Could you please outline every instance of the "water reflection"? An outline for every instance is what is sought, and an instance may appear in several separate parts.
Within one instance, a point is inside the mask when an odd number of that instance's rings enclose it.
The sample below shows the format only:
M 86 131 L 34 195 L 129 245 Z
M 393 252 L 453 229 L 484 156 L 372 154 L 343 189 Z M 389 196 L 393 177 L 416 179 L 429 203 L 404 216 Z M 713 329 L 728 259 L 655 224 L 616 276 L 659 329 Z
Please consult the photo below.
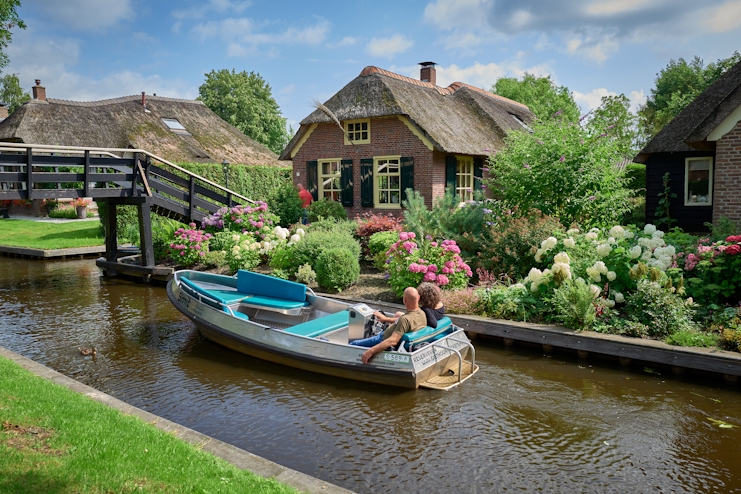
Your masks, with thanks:
M 650 490 L 682 492 L 741 492 L 741 475 L 735 465 L 741 429 L 718 429 L 707 417 L 741 426 L 741 397 L 737 388 L 626 370 L 603 363 L 595 365 L 560 355 L 521 350 L 514 353 L 487 341 L 476 341 L 480 372 L 462 387 L 446 393 L 392 389 L 313 374 L 239 355 L 203 339 L 168 302 L 164 289 L 118 280 L 102 279 L 92 261 L 34 262 L 0 258 L 0 344 L 127 402 L 290 467 L 360 492 L 493 492 L 509 490 L 559 492 L 644 492 Z M 83 357 L 77 348 L 96 346 L 97 357 Z

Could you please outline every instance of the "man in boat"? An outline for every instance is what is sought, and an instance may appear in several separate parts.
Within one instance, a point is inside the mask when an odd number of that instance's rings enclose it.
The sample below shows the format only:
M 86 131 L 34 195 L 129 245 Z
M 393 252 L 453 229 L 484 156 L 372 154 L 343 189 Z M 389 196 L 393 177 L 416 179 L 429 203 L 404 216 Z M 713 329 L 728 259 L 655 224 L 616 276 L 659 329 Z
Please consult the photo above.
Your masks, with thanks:
M 362 363 L 367 364 L 374 355 L 387 349 L 396 347 L 405 333 L 416 331 L 424 328 L 427 324 L 427 319 L 425 313 L 420 309 L 419 304 L 420 297 L 416 288 L 409 287 L 404 290 L 403 301 L 407 312 L 400 317 L 396 322 L 390 325 L 381 333 L 372 337 L 360 340 L 356 340 L 350 343 L 352 345 L 370 347 L 362 356 Z

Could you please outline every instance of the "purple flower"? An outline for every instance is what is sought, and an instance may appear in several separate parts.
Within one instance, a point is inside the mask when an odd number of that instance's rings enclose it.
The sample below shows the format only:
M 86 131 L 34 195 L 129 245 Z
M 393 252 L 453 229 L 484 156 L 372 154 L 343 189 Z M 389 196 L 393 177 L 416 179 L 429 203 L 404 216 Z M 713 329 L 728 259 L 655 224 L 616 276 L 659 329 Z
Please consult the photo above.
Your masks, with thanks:
M 589 196 L 588 199 L 592 201 L 594 201 L 596 198 L 596 196 L 592 195 L 593 196 Z
M 562 155 L 559 159 L 560 162 L 564 162 L 565 160 L 565 155 Z
M 526 163 L 523 164 L 524 168 L 529 169 L 531 169 L 531 166 Z
M 489 170 L 489 168 L 487 167 L 483 167 L 480 169 L 484 172 L 488 172 Z
M 558 110 L 554 115 L 554 116 L 558 116 L 562 114 L 562 110 Z

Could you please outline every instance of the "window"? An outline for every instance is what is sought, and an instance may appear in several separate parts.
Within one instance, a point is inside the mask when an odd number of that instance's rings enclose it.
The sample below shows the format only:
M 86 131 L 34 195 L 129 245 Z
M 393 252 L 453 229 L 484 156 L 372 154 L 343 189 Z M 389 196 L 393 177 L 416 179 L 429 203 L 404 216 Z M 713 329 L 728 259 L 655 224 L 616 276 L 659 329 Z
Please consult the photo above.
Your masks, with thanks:
M 345 131 L 346 129 L 345 142 L 346 145 L 355 144 L 366 144 L 370 143 L 370 119 L 364 119 L 362 120 L 353 120 L 345 122 Z
M 324 198 L 333 201 L 340 201 L 341 195 L 341 159 L 330 159 L 328 160 L 319 160 L 318 164 L 319 168 L 319 199 Z
M 457 157 L 456 170 L 455 193 L 462 201 L 468 201 L 473 200 L 474 180 L 474 167 L 473 158 L 469 157 Z
M 687 206 L 707 206 L 712 205 L 713 162 L 712 157 L 702 157 L 698 158 L 686 158 L 685 183 L 685 197 L 684 204 Z
M 392 209 L 401 208 L 401 187 L 400 156 L 394 156 L 392 157 L 378 157 L 374 158 L 374 203 L 375 207 Z
M 521 119 L 516 115 L 511 113 L 510 114 L 515 121 L 519 124 L 526 130 L 531 133 L 533 132 L 531 128 Z
M 163 123 L 170 129 L 173 133 L 187 135 L 191 135 L 180 122 L 176 119 L 166 118 L 162 118 Z

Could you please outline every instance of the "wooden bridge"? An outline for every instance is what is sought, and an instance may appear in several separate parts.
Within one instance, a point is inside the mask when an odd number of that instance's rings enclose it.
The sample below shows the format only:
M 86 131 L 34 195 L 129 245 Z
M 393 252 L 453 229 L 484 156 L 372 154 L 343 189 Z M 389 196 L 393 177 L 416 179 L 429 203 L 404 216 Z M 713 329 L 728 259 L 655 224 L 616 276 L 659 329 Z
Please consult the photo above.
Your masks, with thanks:
M 106 205 L 104 215 L 106 256 L 103 265 L 110 274 L 117 274 L 117 268 L 121 266 L 117 258 L 116 205 L 136 205 L 138 210 L 141 252 L 140 274 L 147 275 L 157 274 L 154 256 L 150 212 L 186 223 L 193 222 L 199 224 L 207 216 L 226 206 L 249 203 L 253 201 L 142 149 L 91 148 L 11 143 L 0 143 L 0 200 L 71 199 L 87 197 Z

